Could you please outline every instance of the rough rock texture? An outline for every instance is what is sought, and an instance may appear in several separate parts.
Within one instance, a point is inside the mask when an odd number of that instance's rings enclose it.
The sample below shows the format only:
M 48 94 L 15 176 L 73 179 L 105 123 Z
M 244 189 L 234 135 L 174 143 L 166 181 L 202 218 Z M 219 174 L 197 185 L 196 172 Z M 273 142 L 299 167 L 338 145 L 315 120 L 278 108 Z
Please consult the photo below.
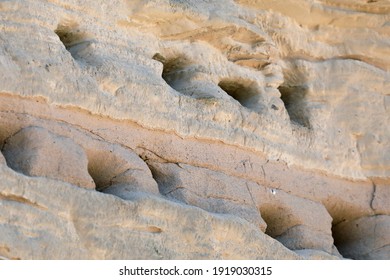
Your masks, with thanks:
M 227 213 L 235 215 L 244 219 L 254 224 L 261 230 L 265 232 L 267 225 L 262 218 L 258 209 L 258 205 L 251 194 L 247 181 L 203 168 L 199 168 L 183 164 L 179 164 L 165 163 L 164 164 L 147 162 L 150 166 L 155 178 L 159 184 L 160 193 L 168 197 L 174 198 L 187 204 L 194 205 L 208 211 L 218 213 Z
M 259 231 L 249 223 L 233 217 L 212 215 L 195 207 L 190 207 L 151 195 L 143 195 L 134 191 L 132 199 L 126 201 L 113 196 L 68 185 L 60 182 L 42 178 L 36 179 L 22 178 L 10 170 L 0 167 L 6 179 L 1 181 L 2 212 L 0 229 L 2 236 L 0 247 L 0 255 L 4 258 L 39 259 L 43 257 L 57 259 L 181 259 L 185 258 L 202 259 L 226 258 L 239 259 L 249 258 L 258 259 L 278 258 L 283 259 L 295 259 L 299 257 L 276 241 Z M 6 222 L 5 217 L 12 219 L 12 223 Z
M 2 165 L 6 164 L 6 161 L 2 153 L 0 151 L 0 165 L 1 165 L 4 164 Z
M 88 160 L 84 150 L 70 139 L 68 138 L 56 135 L 43 128 L 35 127 L 28 127 L 21 130 L 6 140 L 3 149 L 4 156 L 7 160 L 7 165 L 14 170 L 29 176 L 39 176 L 51 178 L 67 182 L 79 186 L 91 189 L 95 189 L 95 184 L 88 172 Z M 63 164 L 70 161 L 73 164 Z
M 178 259 L 196 258 L 305 259 L 389 259 L 390 175 L 390 1 L 337 0 L 245 0 L 203 1 L 187 0 L 116 1 L 44 0 L 28 1 L 9 0 L 0 2 L 0 257 L 4 259 Z
M 89 173 L 92 175 L 97 186 L 96 190 L 112 193 L 115 188 L 117 195 L 120 190 L 125 191 L 143 191 L 155 194 L 159 193 L 157 184 L 153 178 L 150 170 L 143 160 L 135 153 L 128 149 L 122 147 L 116 144 L 111 145 L 107 143 L 103 144 L 103 146 L 100 142 L 100 146 L 85 146 L 88 151 L 89 162 L 88 169 Z

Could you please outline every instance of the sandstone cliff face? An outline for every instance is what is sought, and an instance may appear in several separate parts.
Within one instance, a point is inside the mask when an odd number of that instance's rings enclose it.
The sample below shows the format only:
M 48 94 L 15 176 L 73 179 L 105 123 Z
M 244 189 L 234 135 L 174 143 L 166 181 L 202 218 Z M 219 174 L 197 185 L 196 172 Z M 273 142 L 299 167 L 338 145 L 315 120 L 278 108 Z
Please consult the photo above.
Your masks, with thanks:
M 334 258 L 373 259 L 390 259 L 390 1 L 290 0 L 286 1 L 252 0 L 197 1 L 193 0 L 111 1 L 46 0 L 29 1 L 7 0 L 0 3 L 0 259 L 330 259 Z

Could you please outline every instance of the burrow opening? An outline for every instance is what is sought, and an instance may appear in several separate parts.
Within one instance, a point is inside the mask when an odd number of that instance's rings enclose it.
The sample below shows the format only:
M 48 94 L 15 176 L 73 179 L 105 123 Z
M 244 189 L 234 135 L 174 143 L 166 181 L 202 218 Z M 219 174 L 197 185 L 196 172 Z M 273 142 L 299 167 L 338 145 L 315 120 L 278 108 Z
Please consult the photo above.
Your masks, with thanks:
M 117 158 L 112 154 L 112 151 L 96 150 L 87 150 L 88 160 L 88 172 L 94 181 L 96 186 L 96 190 L 100 192 L 104 191 L 104 190 L 112 185 L 112 180 L 118 172 L 117 171 L 118 165 L 120 165 Z
M 351 233 L 347 232 L 340 232 L 336 230 L 337 224 L 332 224 L 332 230 L 331 228 L 332 234 L 332 236 L 334 241 L 334 245 L 340 254 L 344 257 L 345 253 L 343 249 L 345 242 L 345 236 Z
M 159 53 L 156 53 L 153 57 L 153 59 L 162 63 L 163 65 L 162 77 L 168 85 L 174 89 L 179 92 L 183 84 L 187 82 L 190 77 L 191 73 L 190 71 L 187 71 L 189 66 L 193 64 L 187 57 L 183 56 L 178 56 L 171 58 L 166 58 Z
M 54 31 L 59 38 L 62 43 L 65 47 L 67 51 L 71 54 L 74 59 L 78 58 L 76 54 L 77 49 L 75 47 L 80 46 L 84 43 L 90 41 L 90 37 L 87 32 L 83 31 L 79 26 L 78 23 L 72 21 L 68 21 L 63 23 L 58 24 L 57 28 Z
M 353 229 L 351 232 L 352 227 L 348 227 L 348 231 L 346 227 L 341 228 L 340 226 L 349 221 L 354 220 L 360 215 L 361 209 L 359 206 L 347 203 L 342 198 L 338 197 L 330 197 L 324 205 L 332 218 L 332 224 L 331 231 L 334 245 L 340 255 L 346 258 L 351 258 L 346 250 L 348 248 L 354 244 L 349 244 L 349 237 L 354 235 Z
M 267 225 L 265 233 L 266 234 L 275 239 L 286 231 L 286 230 L 298 222 L 293 220 L 293 215 L 290 210 L 284 207 L 273 204 L 268 204 L 266 203 L 261 206 L 259 210 L 263 219 Z
M 126 186 L 127 190 L 138 190 L 142 189 L 147 190 L 142 187 L 145 182 L 145 187 L 150 186 L 148 180 L 145 166 L 142 165 L 143 161 L 140 157 L 129 150 L 114 146 L 110 147 L 101 147 L 93 149 L 87 149 L 88 165 L 88 171 L 95 183 L 96 188 L 95 189 L 100 192 L 105 192 L 109 188 L 117 186 Z
M 281 85 L 278 89 L 281 94 L 281 99 L 283 102 L 290 118 L 291 122 L 304 127 L 309 128 L 311 127 L 310 123 L 309 114 L 307 107 L 306 99 L 307 91 L 307 87 L 303 86 L 287 86 Z
M 229 79 L 225 80 L 222 80 L 218 85 L 221 89 L 229 95 L 236 100 L 243 106 L 249 109 L 257 109 L 259 95 L 259 91 L 254 82 L 250 81 L 234 80 Z

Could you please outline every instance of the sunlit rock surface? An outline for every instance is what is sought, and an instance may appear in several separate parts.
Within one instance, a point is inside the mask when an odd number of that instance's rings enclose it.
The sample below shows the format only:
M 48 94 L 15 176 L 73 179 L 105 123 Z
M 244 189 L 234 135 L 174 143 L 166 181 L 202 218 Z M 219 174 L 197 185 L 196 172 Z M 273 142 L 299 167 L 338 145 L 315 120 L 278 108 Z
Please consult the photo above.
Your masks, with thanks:
M 200 1 L 191 0 L 111 1 L 41 0 L 31 1 L 0 1 L 0 259 L 341 259 L 390 259 L 390 71 L 390 1 L 315 0 L 261 1 L 248 0 Z

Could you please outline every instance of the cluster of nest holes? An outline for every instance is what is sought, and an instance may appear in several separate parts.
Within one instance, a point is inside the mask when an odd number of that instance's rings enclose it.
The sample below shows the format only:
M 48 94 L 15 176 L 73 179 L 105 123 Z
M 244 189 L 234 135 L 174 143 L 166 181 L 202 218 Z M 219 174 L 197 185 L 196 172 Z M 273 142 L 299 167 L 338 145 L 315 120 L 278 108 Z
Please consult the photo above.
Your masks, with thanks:
M 286 227 L 286 223 L 290 223 L 290 219 L 294 219 L 294 215 L 290 209 L 276 205 L 272 204 L 264 204 L 259 210 L 263 219 L 267 225 L 267 230 L 266 228 L 265 234 L 277 240 L 283 230 L 281 229 Z M 335 229 L 339 224 L 348 220 L 345 215 L 352 215 L 351 209 L 338 208 L 337 212 L 329 212 L 331 215 L 333 220 L 331 230 L 333 240 L 333 244 L 338 251 L 341 256 L 351 258 L 348 253 L 348 251 L 354 244 L 350 242 L 349 237 L 354 235 L 354 232 L 337 230 Z M 357 208 L 356 211 L 360 211 Z
M 59 23 L 54 32 L 59 38 L 62 43 L 66 49 L 72 56 L 75 60 L 79 58 L 77 54 L 82 47 L 86 43 L 90 41 L 90 37 L 88 33 L 80 29 L 79 24 L 73 21 L 66 21 Z
M 163 64 L 163 68 L 162 77 L 168 85 L 174 89 L 179 92 L 181 87 L 190 78 L 191 72 L 187 70 L 190 68 L 193 63 L 187 58 L 184 56 L 180 56 L 170 59 L 165 59 L 161 54 L 157 53 L 153 56 L 153 59 L 158 61 Z M 253 81 L 247 81 L 232 79 L 225 79 L 220 81 L 218 85 L 221 89 L 237 101 L 243 106 L 249 109 L 255 109 L 256 103 L 254 102 L 259 94 L 259 90 Z
M 278 88 L 281 94 L 281 98 L 289 115 L 291 122 L 303 127 L 310 128 L 309 117 L 305 101 L 305 97 L 307 93 L 307 88 L 304 86 L 295 86 L 283 85 Z M 259 102 L 260 90 L 254 81 L 238 79 L 223 79 L 217 84 L 221 89 L 234 99 L 239 102 L 242 106 L 255 111 L 259 111 Z M 182 86 L 190 77 L 192 71 L 187 71 L 193 63 L 189 59 L 184 56 L 179 56 L 169 59 L 164 58 L 160 53 L 156 53 L 152 58 L 162 63 L 163 65 L 162 77 L 169 86 L 179 92 Z M 278 108 L 274 105 L 271 109 L 278 110 Z
M 124 173 L 128 170 L 125 164 L 125 159 L 109 150 L 104 149 L 94 150 L 90 150 L 86 150 L 88 161 L 88 172 L 94 181 L 96 186 L 97 191 L 101 192 L 112 185 L 112 180 Z M 281 233 L 281 227 L 286 227 L 286 225 L 294 216 L 290 209 L 273 204 L 264 204 L 259 210 L 263 218 L 267 225 L 267 229 L 265 233 L 276 240 Z M 332 234 L 336 248 L 348 248 L 349 244 L 345 244 L 345 236 L 353 235 L 353 232 L 345 232 L 335 231 L 334 228 L 340 223 L 346 220 L 346 215 L 352 215 L 355 210 L 339 208 L 337 212 L 331 213 L 334 223 L 332 226 Z M 3 151 L 7 139 L 14 135 L 14 132 L 7 134 L 3 132 L 11 130 L 4 129 L 2 134 L 0 132 L 0 156 L 4 155 L 6 162 L 10 159 L 5 154 L 3 155 Z M 338 251 L 343 255 L 344 255 L 344 251 Z
M 305 97 L 308 90 L 303 86 L 293 86 L 283 85 L 278 88 L 281 94 L 281 98 L 289 115 L 291 122 L 304 127 L 310 128 L 309 118 L 307 109 L 305 105 Z M 190 79 L 191 71 L 188 71 L 193 62 L 188 59 L 185 55 L 177 56 L 173 58 L 167 59 L 158 52 L 153 57 L 153 59 L 162 63 L 163 67 L 162 77 L 169 86 L 179 92 L 184 84 Z M 244 81 L 231 79 L 227 79 L 219 82 L 218 86 L 229 95 L 243 106 L 251 110 L 258 111 L 258 97 L 261 93 L 253 81 Z M 55 32 L 65 47 L 75 60 L 79 59 L 77 54 L 82 44 L 88 41 L 89 35 L 80 29 L 78 24 L 72 21 L 68 21 L 59 24 L 56 29 Z
M 117 183 L 127 183 L 125 182 L 121 182 L 121 177 L 125 172 L 129 170 L 129 166 L 126 161 L 120 153 L 115 153 L 109 149 L 86 149 L 82 148 L 86 153 L 88 164 L 88 173 L 94 181 L 96 190 L 101 192 L 112 185 L 114 180 Z M 14 153 L 5 153 L 4 151 L 7 141 L 19 132 L 23 130 L 23 128 L 14 130 L 5 128 L 2 131 L 0 126 L 0 164 L 3 157 L 8 167 L 19 173 L 21 173 L 30 177 L 36 177 L 31 175 L 22 168 L 18 170 L 18 165 L 14 166 L 11 162 L 13 161 Z M 23 146 L 23 141 L 18 144 Z M 71 162 L 69 163 L 60 163 L 63 164 L 72 164 Z

